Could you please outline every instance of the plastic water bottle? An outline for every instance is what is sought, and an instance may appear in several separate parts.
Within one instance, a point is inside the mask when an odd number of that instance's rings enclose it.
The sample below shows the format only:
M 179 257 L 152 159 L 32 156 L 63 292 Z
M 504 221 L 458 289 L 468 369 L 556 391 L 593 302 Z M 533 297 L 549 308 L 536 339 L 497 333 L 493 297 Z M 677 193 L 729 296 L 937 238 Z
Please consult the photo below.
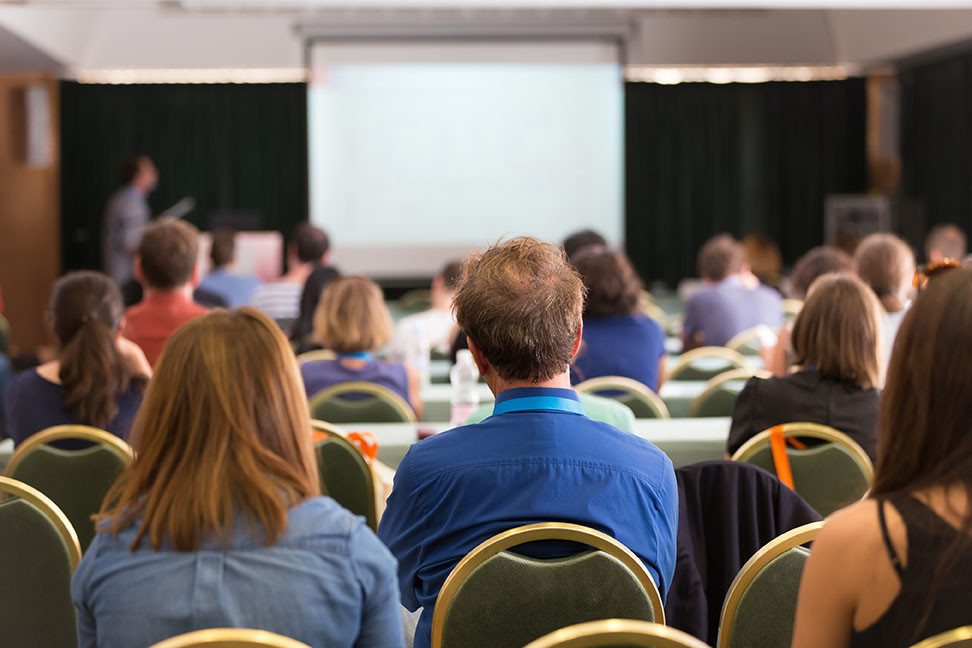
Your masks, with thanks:
M 479 407 L 479 394 L 477 388 L 479 373 L 471 353 L 467 348 L 458 351 L 456 364 L 450 369 L 450 380 L 452 388 L 450 424 L 454 426 L 463 425 L 472 413 Z
M 428 341 L 423 335 L 420 327 L 416 324 L 413 328 L 407 341 L 405 359 L 406 363 L 412 366 L 418 371 L 422 386 L 427 386 L 430 382 L 431 367 L 430 354 L 430 346 Z

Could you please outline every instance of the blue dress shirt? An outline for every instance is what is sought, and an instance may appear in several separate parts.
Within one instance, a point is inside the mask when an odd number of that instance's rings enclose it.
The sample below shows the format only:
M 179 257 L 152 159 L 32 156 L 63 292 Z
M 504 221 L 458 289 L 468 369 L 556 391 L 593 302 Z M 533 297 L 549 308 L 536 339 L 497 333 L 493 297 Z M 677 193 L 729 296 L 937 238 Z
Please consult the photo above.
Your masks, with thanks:
M 664 597 L 675 567 L 678 500 L 671 460 L 650 442 L 586 417 L 573 389 L 521 388 L 504 391 L 497 396 L 493 415 L 480 423 L 452 429 L 413 445 L 397 469 L 393 491 L 379 527 L 379 535 L 398 560 L 402 603 L 410 610 L 423 609 L 415 634 L 415 648 L 429 647 L 434 602 L 451 569 L 472 549 L 489 538 L 508 529 L 537 522 L 564 521 L 588 526 L 613 536 L 636 553 L 647 566 Z M 540 543 L 528 553 L 539 558 L 572 554 L 568 547 L 554 543 Z
M 215 294 L 225 299 L 229 308 L 235 308 L 249 304 L 256 289 L 260 284 L 259 278 L 233 274 L 224 269 L 215 269 L 200 282 L 198 287 Z
M 658 391 L 658 371 L 660 360 L 665 354 L 665 333 L 655 321 L 645 316 L 613 316 L 585 319 L 583 324 L 583 343 L 574 360 L 571 370 L 572 385 L 588 379 L 604 376 L 623 376 L 637 381 L 654 391 Z
M 79 648 L 126 648 L 151 645 L 177 634 L 212 627 L 238 627 L 263 629 L 296 639 L 316 648 L 400 648 L 404 645 L 394 559 L 362 521 L 329 498 L 317 496 L 289 510 L 287 532 L 271 547 L 248 530 L 246 522 L 238 514 L 233 535 L 228 544 L 215 540 L 206 541 L 198 551 L 177 552 L 166 546 L 156 552 L 146 537 L 135 552 L 128 551 L 138 527 L 134 525 L 120 532 L 116 540 L 107 533 L 99 533 L 87 550 L 72 580 L 71 594 L 78 612 Z

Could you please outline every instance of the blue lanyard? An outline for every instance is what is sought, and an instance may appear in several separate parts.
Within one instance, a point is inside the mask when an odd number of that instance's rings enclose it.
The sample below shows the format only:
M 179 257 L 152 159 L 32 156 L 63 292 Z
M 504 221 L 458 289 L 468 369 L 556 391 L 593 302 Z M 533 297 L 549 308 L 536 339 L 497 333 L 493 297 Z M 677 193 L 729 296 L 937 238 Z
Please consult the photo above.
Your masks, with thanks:
M 369 352 L 352 352 L 348 353 L 340 353 L 336 356 L 341 359 L 353 359 L 364 360 L 371 363 L 374 359 L 374 355 Z
M 552 396 L 537 396 L 513 398 L 494 404 L 493 415 L 502 414 L 512 412 L 534 410 L 543 410 L 564 411 L 584 415 L 585 411 L 581 403 L 571 399 Z

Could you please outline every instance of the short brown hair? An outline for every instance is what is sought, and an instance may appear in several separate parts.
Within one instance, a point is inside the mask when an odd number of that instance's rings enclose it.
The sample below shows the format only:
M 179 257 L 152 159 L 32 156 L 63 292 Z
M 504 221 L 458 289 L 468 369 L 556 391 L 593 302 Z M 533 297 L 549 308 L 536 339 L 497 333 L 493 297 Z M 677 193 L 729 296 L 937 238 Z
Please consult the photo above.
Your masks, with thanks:
M 853 384 L 868 389 L 880 387 L 883 371 L 881 365 L 881 339 L 882 331 L 881 308 L 874 294 L 863 281 L 850 274 L 828 274 L 817 279 L 811 287 L 803 308 L 794 323 L 791 341 L 796 364 L 806 367 L 813 366 L 826 378 Z
M 293 241 L 298 259 L 301 263 L 319 263 L 324 254 L 330 249 L 329 238 L 325 231 L 305 222 L 297 226 L 294 235 Z
M 391 340 L 394 325 L 380 289 L 373 281 L 361 276 L 351 276 L 336 279 L 326 285 L 314 315 L 314 339 L 329 349 L 341 353 L 349 353 L 378 350 Z
M 624 253 L 597 246 L 589 246 L 580 252 L 573 260 L 574 267 L 581 276 L 587 291 L 583 318 L 596 318 L 623 315 L 631 315 L 638 312 L 643 285 Z
M 494 245 L 484 252 L 471 254 L 466 260 L 454 301 L 457 320 L 461 328 L 478 348 L 503 380 L 523 380 L 541 382 L 567 370 L 581 322 L 585 289 L 579 275 L 568 263 L 562 248 L 530 237 L 521 237 Z
M 145 230 L 137 250 L 143 279 L 150 288 L 166 290 L 181 286 L 189 282 L 192 278 L 198 255 L 198 230 L 192 225 L 182 220 L 170 219 L 160 219 L 150 224 Z
M 214 268 L 221 268 L 229 265 L 233 262 L 235 254 L 235 238 L 236 234 L 233 229 L 215 229 L 211 234 L 211 240 L 210 257 Z
M 564 240 L 562 246 L 569 260 L 573 261 L 575 257 L 579 252 L 587 247 L 596 246 L 607 247 L 607 242 L 601 234 L 591 229 L 585 229 L 573 233 Z
M 744 251 L 740 243 L 728 234 L 722 234 L 709 239 L 700 249 L 697 260 L 698 271 L 701 278 L 717 282 L 740 272 L 745 262 Z
M 817 278 L 825 274 L 836 273 L 855 272 L 856 267 L 853 260 L 846 252 L 834 246 L 825 245 L 813 248 L 801 257 L 795 265 L 791 278 L 790 291 L 793 296 L 799 299 L 804 299 L 810 287 Z
M 110 489 L 98 519 L 111 521 L 113 535 L 135 522 L 140 526 L 131 547 L 134 551 L 146 534 L 157 551 L 166 540 L 178 551 L 195 551 L 206 537 L 226 537 L 237 511 L 262 529 L 267 544 L 272 544 L 286 531 L 288 509 L 320 492 L 312 445 L 308 407 L 297 363 L 286 339 L 272 319 L 254 309 L 246 307 L 230 311 L 218 310 L 198 317 L 179 328 L 167 342 L 131 431 L 136 458 Z
M 965 257 L 967 245 L 965 233 L 956 225 L 944 222 L 933 227 L 926 236 L 925 243 L 926 258 L 930 260 L 931 252 L 935 249 L 944 257 L 954 261 L 960 261 Z
M 911 284 L 915 270 L 915 259 L 911 249 L 901 238 L 889 233 L 876 233 L 867 236 L 859 245 L 854 256 L 859 276 L 868 284 L 878 297 L 885 311 L 891 313 L 903 310 L 905 303 L 900 294 Z

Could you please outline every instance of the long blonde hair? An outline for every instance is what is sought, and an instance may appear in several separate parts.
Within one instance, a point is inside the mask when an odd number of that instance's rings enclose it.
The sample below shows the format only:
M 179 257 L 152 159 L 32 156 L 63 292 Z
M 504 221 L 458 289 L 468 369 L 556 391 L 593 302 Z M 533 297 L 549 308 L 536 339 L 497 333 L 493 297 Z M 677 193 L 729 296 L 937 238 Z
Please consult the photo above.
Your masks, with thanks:
M 319 493 L 317 470 L 312 447 L 309 412 L 296 361 L 283 334 L 269 317 L 249 307 L 228 311 L 216 310 L 184 325 L 168 340 L 132 429 L 132 442 L 138 456 L 107 494 L 98 521 L 110 520 L 113 534 L 138 521 L 139 527 L 131 548 L 136 549 L 146 534 L 157 551 L 166 538 L 177 551 L 193 551 L 209 536 L 228 537 L 236 510 L 263 530 L 267 544 L 273 544 L 286 530 L 288 509 Z

